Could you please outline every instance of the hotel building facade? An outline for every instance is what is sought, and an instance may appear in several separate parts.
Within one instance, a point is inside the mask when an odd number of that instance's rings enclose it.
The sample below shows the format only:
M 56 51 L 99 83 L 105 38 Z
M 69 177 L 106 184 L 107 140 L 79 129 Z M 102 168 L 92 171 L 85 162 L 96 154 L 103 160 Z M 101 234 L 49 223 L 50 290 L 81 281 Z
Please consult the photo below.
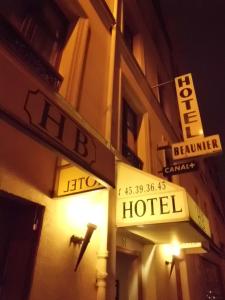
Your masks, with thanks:
M 160 18 L 157 1 L 133 0 L 56 0 L 37 1 L 17 0 L 0 3 L 1 26 L 0 31 L 0 141 L 0 300 L 73 300 L 184 300 L 225 299 L 224 207 L 214 172 L 208 165 L 204 155 L 180 160 L 183 165 L 178 168 L 173 159 L 171 147 L 183 141 L 183 126 L 177 100 L 174 78 L 181 75 L 174 72 L 170 44 Z

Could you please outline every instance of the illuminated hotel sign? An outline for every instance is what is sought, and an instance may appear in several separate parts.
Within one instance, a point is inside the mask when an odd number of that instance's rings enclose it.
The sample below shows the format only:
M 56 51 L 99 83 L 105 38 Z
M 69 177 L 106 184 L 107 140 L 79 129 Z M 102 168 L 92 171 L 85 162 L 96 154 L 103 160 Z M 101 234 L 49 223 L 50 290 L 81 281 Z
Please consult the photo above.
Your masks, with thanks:
M 66 104 L 65 100 L 56 93 L 53 93 L 49 90 L 41 91 L 37 81 L 32 78 L 29 73 L 23 72 L 8 60 L 1 55 L 0 62 L 5 75 L 0 77 L 0 85 L 2 88 L 0 94 L 0 112 L 1 118 L 13 125 L 41 143 L 60 154 L 71 162 L 81 167 L 111 186 L 115 186 L 115 159 L 114 155 L 107 146 L 85 128 L 84 125 L 71 108 Z
M 203 129 L 199 109 L 192 78 L 191 74 L 188 74 L 175 78 L 175 82 L 177 95 L 178 105 L 179 109 L 182 128 L 183 136 L 184 141 L 191 138 L 199 136 L 203 136 Z
M 178 143 L 172 145 L 172 152 L 173 160 L 177 160 L 194 157 L 210 155 L 218 153 L 222 151 L 219 135 L 215 135 L 206 137 L 205 138 L 203 130 L 196 96 L 192 78 L 191 74 L 188 74 L 175 78 L 175 82 L 179 109 L 182 128 L 184 142 Z
M 121 204 L 122 217 L 124 224 L 128 222 L 130 226 L 130 224 L 136 225 L 140 224 L 149 224 L 149 222 L 154 223 L 167 222 L 181 218 L 185 218 L 186 214 L 185 204 L 184 201 L 177 200 L 183 198 L 182 192 L 173 191 L 175 192 L 169 193 L 169 192 L 161 195 L 157 194 L 147 195 L 141 195 L 143 196 L 129 198 L 128 202 L 125 198 Z
M 88 174 L 88 173 L 81 170 L 74 166 L 70 165 L 65 165 L 67 166 L 62 166 L 59 168 L 59 172 L 58 183 L 56 187 L 56 196 L 62 196 L 80 193 L 94 190 L 104 188 L 96 179 Z
M 170 182 L 157 177 L 134 168 L 123 163 L 119 162 L 117 165 L 117 226 L 120 227 L 133 227 L 132 228 L 146 225 L 163 224 L 176 222 L 178 227 L 183 222 L 189 222 L 191 219 L 206 235 L 210 236 L 209 222 L 205 215 L 189 195 L 184 188 Z

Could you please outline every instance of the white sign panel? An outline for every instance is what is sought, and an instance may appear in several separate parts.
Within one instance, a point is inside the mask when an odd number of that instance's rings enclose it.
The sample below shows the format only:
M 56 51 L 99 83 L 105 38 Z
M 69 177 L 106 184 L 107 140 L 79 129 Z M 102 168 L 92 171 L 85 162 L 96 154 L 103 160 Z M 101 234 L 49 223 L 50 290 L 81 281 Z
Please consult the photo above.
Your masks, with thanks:
M 117 226 L 125 226 L 149 224 L 171 222 L 188 219 L 188 208 L 185 199 L 185 190 L 181 187 L 172 183 L 134 168 L 122 163 L 118 163 L 117 168 Z
M 121 226 L 141 225 L 148 224 L 171 222 L 181 221 L 187 219 L 188 216 L 186 204 L 184 200 L 184 194 L 181 190 L 180 192 L 174 191 L 175 192 L 168 193 L 154 194 L 139 196 L 123 198 L 118 199 L 117 208 L 118 213 L 117 224 Z
M 208 219 L 194 201 L 189 195 L 184 188 L 170 182 L 137 169 L 119 161 L 117 167 L 117 226 L 120 227 L 132 227 L 145 225 L 180 222 L 190 222 L 190 219 L 210 237 L 210 231 Z

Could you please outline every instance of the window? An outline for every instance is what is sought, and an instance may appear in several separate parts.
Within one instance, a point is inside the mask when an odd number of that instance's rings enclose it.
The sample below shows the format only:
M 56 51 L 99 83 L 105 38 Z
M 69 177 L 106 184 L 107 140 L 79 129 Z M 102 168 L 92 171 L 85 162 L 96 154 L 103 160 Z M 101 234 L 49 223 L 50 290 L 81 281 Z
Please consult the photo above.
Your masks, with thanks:
M 123 34 L 125 42 L 129 50 L 133 53 L 133 49 L 134 33 L 132 31 L 132 30 L 129 24 L 127 22 L 125 17 L 124 23 Z
M 145 68 L 144 49 L 144 45 L 142 35 L 142 31 L 140 25 L 141 14 L 137 7 L 135 7 L 133 3 L 131 5 L 130 1 L 124 1 L 123 10 L 123 20 L 122 24 L 123 24 L 122 28 L 123 36 L 125 43 L 127 47 L 132 54 L 139 66 L 145 74 Z
M 10 23 L 19 31 L 24 38 L 40 55 L 54 66 L 57 66 L 60 54 L 65 42 L 68 31 L 69 23 L 68 21 L 54 1 L 46 0 L 37 0 L 33 1 L 27 0 L 14 0 L 9 1 L 2 1 L 0 5 L 0 10 L 3 16 L 5 16 Z
M 57 73 L 63 49 L 69 36 L 72 22 L 76 23 L 78 19 L 77 17 L 73 20 L 69 20 L 57 4 L 52 0 L 10 0 L 8 1 L 0 1 L 0 14 L 1 26 L 0 31 L 1 41 L 6 47 L 10 48 L 11 52 L 25 63 L 43 79 L 58 89 L 63 78 Z
M 137 142 L 139 126 L 139 122 L 137 114 L 136 114 L 128 104 L 124 98 L 123 103 L 123 114 L 122 135 L 123 144 L 122 149 L 122 154 L 136 167 L 142 169 L 143 165 L 143 162 L 138 158 L 137 153 Z

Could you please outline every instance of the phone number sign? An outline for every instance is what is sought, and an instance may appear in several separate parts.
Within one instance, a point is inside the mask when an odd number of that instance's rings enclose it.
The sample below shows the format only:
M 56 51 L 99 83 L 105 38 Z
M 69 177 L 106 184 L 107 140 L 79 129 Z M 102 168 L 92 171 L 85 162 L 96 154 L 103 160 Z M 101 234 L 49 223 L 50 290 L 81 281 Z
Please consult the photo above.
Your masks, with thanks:
M 151 182 L 143 184 L 132 185 L 128 185 L 123 187 L 120 187 L 118 190 L 118 196 L 119 198 L 123 198 L 142 195 L 148 194 L 152 192 L 158 192 L 165 191 L 167 187 L 166 182 L 167 181 L 161 180 L 163 181 L 155 182 Z

